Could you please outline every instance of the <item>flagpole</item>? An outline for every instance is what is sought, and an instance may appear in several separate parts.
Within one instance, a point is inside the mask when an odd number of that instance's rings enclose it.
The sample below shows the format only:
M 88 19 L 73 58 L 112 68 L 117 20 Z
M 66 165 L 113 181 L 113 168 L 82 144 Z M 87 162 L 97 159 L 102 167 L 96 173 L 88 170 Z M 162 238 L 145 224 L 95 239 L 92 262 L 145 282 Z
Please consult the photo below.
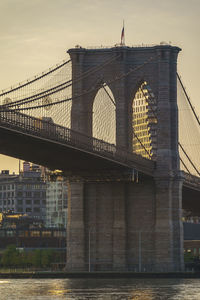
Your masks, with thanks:
M 125 46 L 125 38 L 124 25 L 124 19 L 123 21 L 123 26 L 121 34 L 121 41 L 120 45 L 123 46 Z
M 124 47 L 125 45 L 125 31 L 124 22 L 124 18 L 123 21 L 123 25 L 124 31 L 123 42 Z

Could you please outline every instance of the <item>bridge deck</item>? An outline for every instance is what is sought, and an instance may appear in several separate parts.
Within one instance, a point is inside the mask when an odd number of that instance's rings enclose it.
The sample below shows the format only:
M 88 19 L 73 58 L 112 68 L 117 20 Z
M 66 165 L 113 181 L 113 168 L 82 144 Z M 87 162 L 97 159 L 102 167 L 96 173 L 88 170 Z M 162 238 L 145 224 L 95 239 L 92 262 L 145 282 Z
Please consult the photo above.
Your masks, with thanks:
M 26 160 L 35 162 L 53 169 L 60 169 L 64 171 L 69 171 L 73 172 L 82 171 L 103 171 L 107 170 L 125 171 L 135 169 L 145 175 L 153 176 L 156 166 L 155 162 L 144 158 L 134 153 L 131 153 L 98 139 L 85 135 L 62 126 L 17 112 L 7 111 L 9 112 L 1 112 L 0 117 L 0 152 L 3 154 Z M 200 191 L 200 178 L 183 172 L 184 176 L 184 185 L 186 189 L 188 188 Z
M 155 162 L 151 161 L 133 153 L 130 153 L 122 149 L 117 148 L 115 145 L 107 143 L 101 140 L 84 135 L 62 126 L 57 125 L 53 123 L 45 121 L 19 113 L 9 111 L 1 113 L 0 120 L 0 136 L 1 134 L 0 150 L 2 154 L 10 155 L 15 157 L 39 162 L 43 165 L 51 166 L 53 168 L 76 170 L 105 170 L 114 169 L 118 170 L 135 169 L 147 175 L 152 175 L 155 168 Z M 51 162 L 53 157 L 55 157 L 54 162 Z

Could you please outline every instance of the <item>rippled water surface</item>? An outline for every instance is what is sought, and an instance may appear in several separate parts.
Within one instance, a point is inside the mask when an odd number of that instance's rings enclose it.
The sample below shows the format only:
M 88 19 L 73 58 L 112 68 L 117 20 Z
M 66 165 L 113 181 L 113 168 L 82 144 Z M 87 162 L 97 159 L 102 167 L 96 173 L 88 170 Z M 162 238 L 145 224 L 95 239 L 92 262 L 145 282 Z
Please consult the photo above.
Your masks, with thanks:
M 82 300 L 90 299 L 99 300 L 151 300 L 155 299 L 166 300 L 175 300 L 179 299 L 184 300 L 200 300 L 200 279 L 4 279 L 0 281 L 0 300 L 61 300 L 65 299 L 69 300 L 73 299 Z

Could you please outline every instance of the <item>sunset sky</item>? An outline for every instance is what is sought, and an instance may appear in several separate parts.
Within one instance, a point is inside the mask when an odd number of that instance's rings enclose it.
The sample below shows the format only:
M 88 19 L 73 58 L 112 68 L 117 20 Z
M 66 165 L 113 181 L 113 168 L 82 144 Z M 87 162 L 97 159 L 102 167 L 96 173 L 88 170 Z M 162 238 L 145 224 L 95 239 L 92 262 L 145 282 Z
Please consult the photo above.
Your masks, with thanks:
M 200 115 L 199 90 L 200 60 L 200 0 L 94 0 L 0 0 L 0 89 L 4 89 L 16 83 L 24 80 L 58 63 L 67 57 L 66 50 L 78 44 L 83 47 L 94 46 L 112 46 L 120 41 L 123 19 L 125 20 L 125 41 L 128 46 L 143 44 L 158 44 L 163 41 L 168 42 L 183 48 L 179 56 L 178 68 L 189 95 L 199 115 Z M 7 169 L 18 171 L 18 161 L 10 158 L 0 156 L 0 170 Z

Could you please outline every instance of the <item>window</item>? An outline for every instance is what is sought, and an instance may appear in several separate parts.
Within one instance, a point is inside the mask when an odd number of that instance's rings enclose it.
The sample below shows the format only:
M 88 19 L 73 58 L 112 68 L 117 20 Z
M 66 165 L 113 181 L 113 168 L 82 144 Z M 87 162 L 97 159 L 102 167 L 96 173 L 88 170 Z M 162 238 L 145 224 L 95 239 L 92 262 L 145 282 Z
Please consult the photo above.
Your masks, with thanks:
M 25 237 L 25 231 L 18 231 L 18 236 L 21 237 Z
M 4 230 L 0 230 L 0 237 L 4 237 L 5 235 L 5 231 Z
M 25 190 L 26 188 L 27 190 L 32 188 L 31 184 L 26 184 L 25 186 Z
M 12 230 L 7 230 L 6 233 L 7 237 L 11 237 L 16 236 L 16 232 L 14 230 L 10 231 Z
M 40 208 L 38 207 L 34 207 L 34 212 L 40 213 L 38 212 L 40 212 Z
M 28 199 L 27 201 L 26 199 L 26 204 L 29 205 L 31 205 L 32 201 Z
M 37 199 L 35 200 L 34 201 L 35 206 L 36 205 L 40 205 L 40 201 L 41 200 Z
M 32 209 L 30 208 L 26 208 L 26 212 L 32 212 Z
M 23 207 L 19 207 L 18 205 L 17 210 L 17 212 L 23 212 Z
M 34 198 L 39 198 L 40 196 L 40 192 L 34 192 Z
M 51 231 L 43 231 L 42 233 L 42 237 L 51 237 Z
M 54 231 L 53 234 L 54 237 L 63 237 L 63 232 L 61 231 Z
M 31 231 L 30 234 L 31 237 L 40 237 L 40 231 L 33 230 L 35 231 Z
M 29 192 L 26 192 L 26 197 L 31 197 L 32 195 L 31 191 L 27 191 Z

